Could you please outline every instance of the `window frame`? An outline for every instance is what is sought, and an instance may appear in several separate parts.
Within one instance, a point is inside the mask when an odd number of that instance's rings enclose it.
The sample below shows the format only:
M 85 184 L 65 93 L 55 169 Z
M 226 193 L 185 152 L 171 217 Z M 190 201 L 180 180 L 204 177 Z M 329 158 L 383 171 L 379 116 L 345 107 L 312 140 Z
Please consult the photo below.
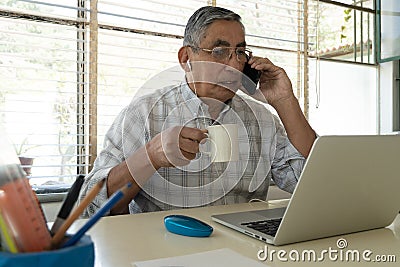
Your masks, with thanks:
M 382 58 L 382 36 L 381 32 L 382 28 L 382 20 L 383 16 L 381 12 L 382 10 L 382 1 L 380 0 L 375 0 L 376 6 L 375 24 L 376 30 L 375 29 L 376 37 L 375 36 L 376 44 L 376 48 L 377 46 L 376 53 L 377 63 L 382 63 L 391 61 L 400 60 L 400 55 L 393 55 L 388 57 Z

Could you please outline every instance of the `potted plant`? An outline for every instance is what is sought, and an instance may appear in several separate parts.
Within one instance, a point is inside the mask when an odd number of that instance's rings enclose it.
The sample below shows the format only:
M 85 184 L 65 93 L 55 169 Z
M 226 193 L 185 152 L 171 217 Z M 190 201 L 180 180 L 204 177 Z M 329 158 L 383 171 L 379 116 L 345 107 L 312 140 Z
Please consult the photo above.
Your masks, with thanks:
M 34 158 L 34 157 L 27 155 L 27 151 L 37 146 L 38 145 L 29 145 L 28 142 L 28 136 L 24 138 L 20 144 L 14 144 L 15 151 L 18 157 L 22 167 L 28 177 L 32 174 L 31 169 L 33 164 Z

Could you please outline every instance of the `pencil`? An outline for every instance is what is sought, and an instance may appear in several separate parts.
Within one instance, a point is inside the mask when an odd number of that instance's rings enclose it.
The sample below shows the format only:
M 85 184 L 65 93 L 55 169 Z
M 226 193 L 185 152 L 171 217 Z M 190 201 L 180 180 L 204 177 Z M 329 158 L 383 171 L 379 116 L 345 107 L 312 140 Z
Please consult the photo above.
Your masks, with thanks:
M 60 227 L 53 237 L 51 241 L 51 244 L 52 248 L 57 248 L 60 244 L 63 239 L 65 234 L 68 229 L 77 218 L 82 214 L 84 210 L 92 201 L 97 195 L 99 193 L 105 182 L 105 178 L 104 178 L 93 187 L 92 189 L 82 201 L 73 211 L 63 224 Z
M 103 206 L 79 229 L 77 233 L 76 233 L 62 245 L 62 249 L 63 248 L 75 245 L 92 226 L 108 211 L 121 199 L 127 194 L 127 192 L 131 186 L 131 183 L 128 183 L 128 184 L 113 194 Z
M 64 202 L 63 203 L 55 221 L 52 226 L 51 231 L 52 234 L 55 234 L 68 217 L 73 208 L 78 197 L 79 193 L 84 181 L 84 175 L 79 175 L 71 187 Z

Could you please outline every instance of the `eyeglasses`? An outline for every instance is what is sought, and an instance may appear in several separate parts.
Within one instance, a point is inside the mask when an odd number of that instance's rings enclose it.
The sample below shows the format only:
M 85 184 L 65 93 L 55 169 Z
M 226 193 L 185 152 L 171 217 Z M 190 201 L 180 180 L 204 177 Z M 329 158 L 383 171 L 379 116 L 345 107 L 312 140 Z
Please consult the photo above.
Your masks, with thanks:
M 210 53 L 213 58 L 217 61 L 223 62 L 230 59 L 232 57 L 233 51 L 234 51 L 236 55 L 236 59 L 241 63 L 246 63 L 252 55 L 252 51 L 243 47 L 214 47 L 213 49 L 209 49 L 197 47 L 194 47 L 190 46 L 195 49 L 199 49 L 205 52 Z

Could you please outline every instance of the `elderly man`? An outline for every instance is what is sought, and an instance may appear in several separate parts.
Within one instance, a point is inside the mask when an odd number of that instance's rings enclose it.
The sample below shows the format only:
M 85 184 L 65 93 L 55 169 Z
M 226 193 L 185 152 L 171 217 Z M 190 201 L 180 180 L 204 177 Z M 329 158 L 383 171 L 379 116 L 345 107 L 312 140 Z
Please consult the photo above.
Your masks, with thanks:
M 181 68 L 185 71 L 185 77 L 181 83 L 164 88 L 136 99 L 120 113 L 106 135 L 104 148 L 96 160 L 93 168 L 86 178 L 80 197 L 81 200 L 97 182 L 106 178 L 105 186 L 85 212 L 85 216 L 91 216 L 110 195 L 129 182 L 133 184 L 128 195 L 111 210 L 110 214 L 118 214 L 153 211 L 197 206 L 227 204 L 245 202 L 255 198 L 266 199 L 270 176 L 279 187 L 289 192 L 293 191 L 316 135 L 306 120 L 293 93 L 291 82 L 283 69 L 274 65 L 269 59 L 255 56 L 246 48 L 245 31 L 240 16 L 229 10 L 217 7 L 206 6 L 199 9 L 189 18 L 185 31 L 183 45 L 177 54 Z M 239 129 L 239 160 L 235 162 L 212 162 L 201 152 L 201 146 L 208 141 L 207 126 L 228 123 L 237 124 Z M 254 95 L 249 94 L 242 84 L 242 74 L 245 64 L 260 73 L 259 88 Z M 263 101 L 273 107 L 279 116 L 275 116 L 259 100 Z M 247 94 L 237 93 L 239 89 Z

